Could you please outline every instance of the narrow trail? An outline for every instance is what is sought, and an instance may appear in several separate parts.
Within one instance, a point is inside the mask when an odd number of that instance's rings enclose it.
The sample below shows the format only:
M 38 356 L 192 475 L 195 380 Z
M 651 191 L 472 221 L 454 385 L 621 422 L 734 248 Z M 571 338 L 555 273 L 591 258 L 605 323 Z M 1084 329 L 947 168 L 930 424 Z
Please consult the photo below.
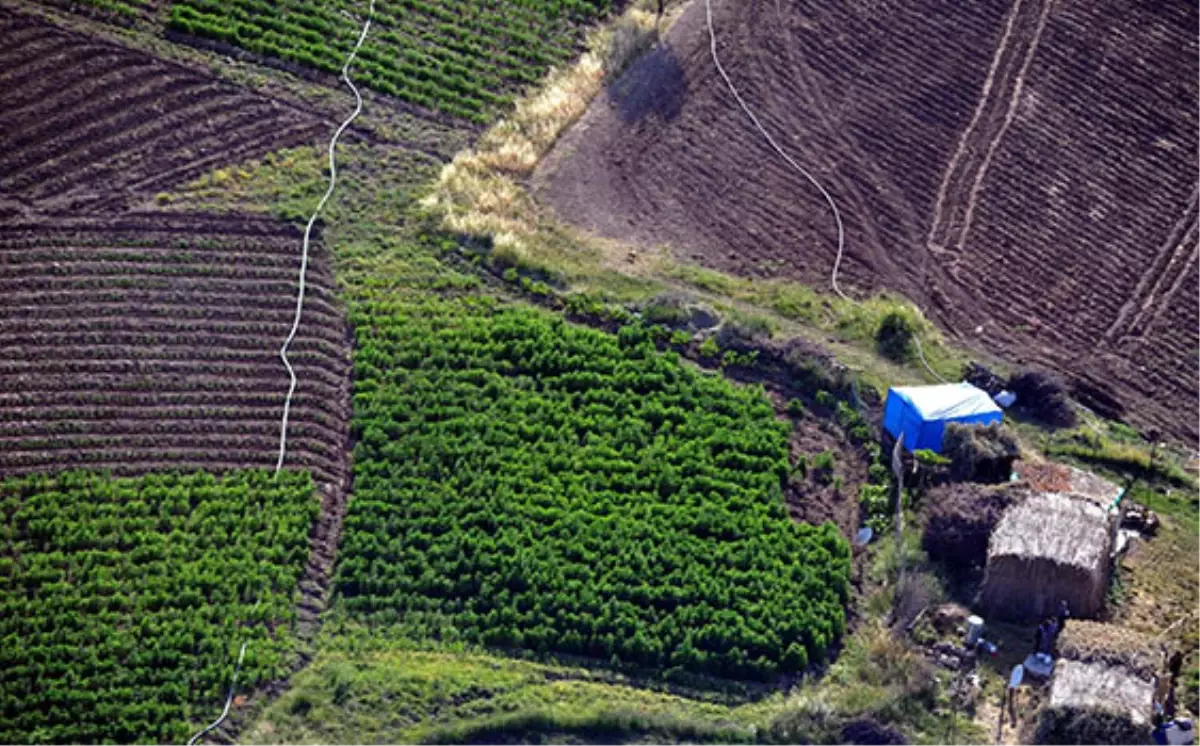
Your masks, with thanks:
M 946 167 L 936 198 L 932 220 L 926 243 L 932 252 L 963 252 L 989 167 L 1019 109 L 1026 78 L 1034 59 L 1054 4 L 1054 0 L 1041 0 L 1040 5 L 1030 0 L 1016 0 L 1010 12 L 970 122 L 960 137 L 955 151 Z
M 1200 184 L 1196 184 L 1192 190 L 1182 216 L 1173 226 L 1166 239 L 1156 252 L 1155 258 L 1148 270 L 1141 277 L 1130 297 L 1125 301 L 1112 324 L 1103 334 L 1102 341 L 1108 343 L 1138 328 L 1171 276 L 1173 266 L 1183 270 L 1175 272 L 1175 281 L 1163 296 L 1160 306 L 1178 290 L 1188 267 L 1195 263 L 1195 244 L 1197 240 L 1200 197 Z M 1181 264 L 1184 257 L 1190 253 L 1192 259 Z
M 1053 0 L 1045 0 L 1034 31 L 1020 69 L 1017 73 L 1003 121 L 998 132 L 991 138 L 982 163 L 975 174 L 975 178 L 968 196 L 962 227 L 955 248 L 961 252 L 964 248 L 978 203 L 984 180 L 996 153 L 1015 117 L 1020 104 L 1026 78 L 1034 60 L 1053 5 Z
M 349 70 L 369 31 L 375 8 L 375 0 L 370 0 L 368 14 L 356 43 L 341 70 L 341 78 L 354 94 L 356 101 L 355 109 L 346 120 L 342 122 L 331 138 L 328 150 L 330 177 L 329 186 L 315 209 L 306 226 L 303 238 L 301 263 L 295 316 L 291 329 L 280 350 L 280 357 L 289 374 L 290 381 L 288 393 L 285 399 L 280 432 L 280 444 L 277 464 L 275 470 L 276 475 L 282 468 L 286 454 L 287 431 L 291 404 L 297 384 L 297 378 L 287 355 L 288 349 L 297 334 L 302 314 L 306 283 L 306 277 L 312 228 L 336 187 L 336 170 L 335 149 L 340 136 L 361 113 L 363 106 L 363 100 L 360 92 L 350 79 Z

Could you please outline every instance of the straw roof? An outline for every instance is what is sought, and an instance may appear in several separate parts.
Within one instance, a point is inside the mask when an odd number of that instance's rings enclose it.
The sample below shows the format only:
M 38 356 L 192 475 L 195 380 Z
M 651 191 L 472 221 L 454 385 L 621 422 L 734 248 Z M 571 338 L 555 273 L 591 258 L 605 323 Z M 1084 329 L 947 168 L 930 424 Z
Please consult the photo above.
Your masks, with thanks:
M 1161 665 L 1164 651 L 1163 645 L 1153 637 L 1117 625 L 1081 620 L 1070 620 L 1057 641 L 1059 654 L 1063 658 L 1085 663 L 1100 663 L 1110 666 L 1124 667 L 1131 673 L 1148 680 L 1152 679 Z
M 999 556 L 1009 555 L 1031 560 L 1042 559 L 1068 566 L 1080 567 L 1091 573 L 1104 565 L 1109 551 L 1110 527 L 1105 509 L 1088 499 L 1065 493 L 1038 493 L 1015 505 L 1004 513 L 991 538 L 989 549 L 989 560 Z
M 1048 704 L 1049 708 L 1089 709 L 1104 710 L 1126 718 L 1137 726 L 1149 724 L 1153 706 L 1154 684 L 1119 667 L 1060 659 L 1055 667 Z
M 1019 478 L 1035 490 L 1043 492 L 1069 492 L 1085 497 L 1107 508 L 1120 492 L 1120 487 L 1090 472 L 1064 464 L 1045 461 L 1037 462 L 1022 460 L 1013 467 Z

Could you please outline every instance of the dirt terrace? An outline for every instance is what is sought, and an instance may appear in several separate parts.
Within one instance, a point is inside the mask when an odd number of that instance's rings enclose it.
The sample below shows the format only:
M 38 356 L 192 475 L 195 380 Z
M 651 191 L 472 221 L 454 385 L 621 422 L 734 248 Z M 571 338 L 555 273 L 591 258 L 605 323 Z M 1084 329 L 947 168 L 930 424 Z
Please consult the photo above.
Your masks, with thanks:
M 1193 441 L 1197 432 L 1197 378 L 1200 373 L 1196 209 L 1197 9 L 1188 3 L 1137 3 L 1121 8 L 1078 0 L 1013 0 L 1008 5 L 930 2 L 837 3 L 713 0 L 719 55 L 735 84 L 775 139 L 833 193 L 843 213 L 847 234 L 842 284 L 859 292 L 888 287 L 910 296 L 959 340 L 1019 364 L 1045 364 L 1067 373 L 1082 401 L 1107 413 Z M 563 218 L 606 237 L 674 248 L 681 258 L 747 276 L 788 276 L 827 288 L 836 250 L 835 223 L 820 193 L 781 160 L 743 114 L 712 65 L 703 1 L 695 0 L 659 47 L 632 67 L 562 140 L 537 174 L 538 196 Z
M 261 218 L 133 214 L 111 219 L 55 220 L 53 224 L 10 222 L 0 227 L 0 436 L 0 476 L 40 470 L 88 466 L 128 473 L 146 470 L 150 464 L 173 468 L 274 468 L 287 376 L 277 352 L 291 325 L 300 258 L 298 229 Z M 349 353 L 343 312 L 334 294 L 328 255 L 318 246 L 312 257 L 304 318 L 293 349 L 299 382 L 289 428 L 289 466 L 311 468 L 317 481 L 340 484 L 346 477 Z
M 5 132 L 5 148 L 0 153 L 0 214 L 36 210 L 63 213 L 125 207 L 221 166 L 242 162 L 282 147 L 315 142 L 330 128 L 318 116 L 148 55 L 53 26 L 41 20 L 0 8 L 0 131 Z

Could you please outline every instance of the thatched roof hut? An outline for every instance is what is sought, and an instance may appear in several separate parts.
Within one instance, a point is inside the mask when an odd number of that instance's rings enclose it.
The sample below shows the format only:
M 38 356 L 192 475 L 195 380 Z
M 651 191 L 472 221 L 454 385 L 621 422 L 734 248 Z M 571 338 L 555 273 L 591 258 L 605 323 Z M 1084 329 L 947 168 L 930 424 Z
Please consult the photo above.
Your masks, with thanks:
M 1039 713 L 1034 741 L 1040 744 L 1127 744 L 1150 743 L 1154 684 L 1123 667 L 1061 659 L 1056 665 L 1048 701 Z
M 1070 494 L 1050 492 L 1033 495 L 1009 508 L 1001 518 L 990 540 L 981 600 L 991 616 L 1011 620 L 1028 620 L 1055 614 L 1061 601 L 1067 601 L 1073 617 L 1091 617 L 1102 608 L 1109 578 L 1113 523 L 1107 511 L 1091 499 Z
M 1084 620 L 1070 620 L 1057 640 L 1058 653 L 1062 658 L 1085 663 L 1100 663 L 1124 668 L 1140 678 L 1151 680 L 1159 673 L 1165 659 L 1166 647 L 1159 639 L 1121 626 Z

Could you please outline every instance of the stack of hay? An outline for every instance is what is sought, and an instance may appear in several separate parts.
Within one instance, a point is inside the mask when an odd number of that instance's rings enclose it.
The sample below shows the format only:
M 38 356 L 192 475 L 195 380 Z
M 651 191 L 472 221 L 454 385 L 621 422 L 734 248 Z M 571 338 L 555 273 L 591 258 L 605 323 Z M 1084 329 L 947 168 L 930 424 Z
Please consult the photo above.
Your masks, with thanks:
M 1155 668 L 1162 656 L 1162 648 L 1151 638 L 1116 626 L 1084 621 L 1070 621 L 1058 642 L 1060 657 L 1055 669 L 1048 700 L 1039 713 L 1034 740 L 1040 744 L 1122 744 L 1149 743 L 1156 681 Z
M 973 483 L 956 483 L 934 487 L 926 504 L 927 517 L 923 535 L 923 546 L 931 559 L 943 563 L 952 574 L 965 579 L 982 570 L 987 560 L 990 537 L 1006 511 L 1029 496 L 1029 490 L 1020 484 L 996 485 L 984 485 Z
M 1033 620 L 1056 614 L 1062 600 L 1069 604 L 1072 616 L 1090 617 L 1101 611 L 1108 585 L 1115 519 L 1093 499 L 1073 494 L 1049 492 L 1036 494 L 1016 504 L 1004 513 L 991 536 L 981 599 L 990 616 L 1017 621 Z

